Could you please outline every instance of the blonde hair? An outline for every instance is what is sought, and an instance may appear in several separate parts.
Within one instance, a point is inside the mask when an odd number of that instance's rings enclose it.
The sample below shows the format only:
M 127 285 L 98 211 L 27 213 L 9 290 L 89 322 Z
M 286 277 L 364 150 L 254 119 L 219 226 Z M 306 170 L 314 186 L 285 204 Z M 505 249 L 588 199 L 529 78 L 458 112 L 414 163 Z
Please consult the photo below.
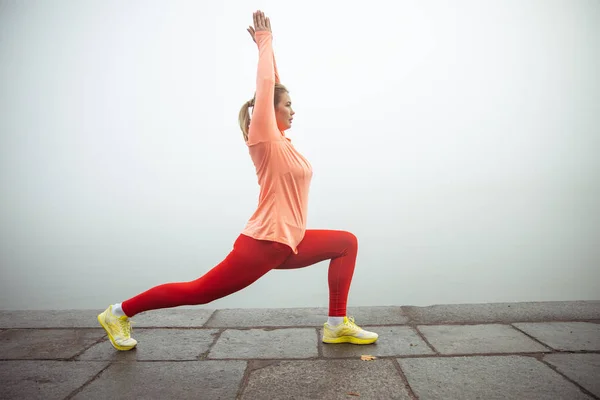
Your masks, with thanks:
M 248 142 L 248 133 L 251 120 L 250 115 L 249 108 L 254 106 L 255 100 L 255 96 L 252 99 L 243 104 L 240 110 L 238 119 L 241 130 L 242 130 L 244 141 Z M 289 93 L 286 87 L 279 83 L 275 83 L 274 98 L 274 106 L 276 106 L 281 98 L 283 93 Z

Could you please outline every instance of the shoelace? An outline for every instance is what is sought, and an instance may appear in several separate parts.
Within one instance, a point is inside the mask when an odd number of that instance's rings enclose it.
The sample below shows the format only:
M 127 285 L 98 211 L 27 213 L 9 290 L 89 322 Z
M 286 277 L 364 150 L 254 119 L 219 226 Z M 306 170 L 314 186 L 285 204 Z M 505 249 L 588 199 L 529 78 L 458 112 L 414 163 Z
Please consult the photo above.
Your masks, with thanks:
M 119 318 L 119 324 L 121 328 L 121 330 L 125 337 L 130 337 L 130 335 L 133 329 L 132 328 L 133 321 L 129 320 L 120 320 Z
M 348 317 L 348 319 L 346 323 L 347 326 L 360 332 L 364 331 L 362 328 L 355 324 L 355 322 L 354 317 Z

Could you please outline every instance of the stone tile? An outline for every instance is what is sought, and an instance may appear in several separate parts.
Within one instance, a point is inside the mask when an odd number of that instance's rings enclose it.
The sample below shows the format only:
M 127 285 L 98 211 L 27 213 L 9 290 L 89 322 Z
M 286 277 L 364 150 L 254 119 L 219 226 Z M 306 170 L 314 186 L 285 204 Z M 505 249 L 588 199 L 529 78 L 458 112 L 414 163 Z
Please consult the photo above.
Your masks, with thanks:
M 139 342 L 133 351 L 117 351 L 108 340 L 93 346 L 77 358 L 80 360 L 117 360 L 121 361 L 166 360 L 197 360 L 200 355 L 206 352 L 214 341 L 217 330 L 195 329 L 140 329 L 134 331 L 132 336 Z
M 108 362 L 83 362 L 61 361 L 5 361 L 0 363 L 0 396 L 3 400 L 22 399 L 32 400 L 37 399 L 44 400 L 63 399 L 91 379 L 107 366 Z
M 135 323 L 135 327 L 144 328 L 156 327 L 159 328 L 163 327 L 172 328 L 198 328 L 205 327 L 205 324 L 214 312 L 214 310 L 206 309 L 176 309 L 163 309 L 153 310 L 136 315 L 132 319 Z
M 433 347 L 442 354 L 465 354 L 490 353 L 544 352 L 550 350 L 508 325 L 492 324 L 486 325 L 439 325 L 427 326 L 429 325 L 418 326 L 418 328 Z
M 0 311 L 0 328 L 8 328 L 12 329 L 23 328 L 92 328 L 99 327 L 97 316 L 102 310 L 26 310 L 22 311 Z
M 545 356 L 543 360 L 554 366 L 562 373 L 595 395 L 600 397 L 600 354 L 551 354 Z
M 328 308 L 287 308 L 283 309 L 231 309 L 217 310 L 205 327 L 231 327 L 235 328 L 254 327 L 321 327 L 327 319 L 328 313 Z M 392 324 L 405 324 L 409 319 L 403 315 L 400 307 L 355 307 L 348 309 L 348 315 L 354 316 L 357 323 L 373 325 Z
M 113 364 L 97 378 L 76 395 L 74 399 L 90 400 L 121 399 L 184 399 L 192 398 L 211 399 L 235 399 L 238 392 L 246 366 L 246 361 L 195 361 L 159 362 L 118 362 Z
M 375 332 L 379 334 L 378 340 L 374 344 L 357 346 L 352 344 L 322 344 L 322 350 L 323 356 L 327 358 L 360 358 L 361 355 L 371 355 L 380 357 L 387 356 L 419 355 L 426 354 L 435 354 L 429 347 L 413 329 L 407 326 L 377 327 L 363 326 L 364 329 Z M 319 332 L 319 338 L 322 338 L 322 328 Z
M 564 399 L 575 400 L 592 399 L 576 387 L 547 366 L 531 357 L 519 356 L 470 356 L 472 357 L 416 358 L 398 359 L 400 365 L 408 380 L 410 386 L 418 398 L 432 400 L 460 399 L 465 400 L 478 399 L 495 400 L 516 399 L 539 400 L 551 400 Z
M 347 399 L 410 399 L 408 391 L 404 385 L 397 370 L 390 360 L 363 361 L 357 360 L 316 360 L 314 361 L 276 361 L 260 367 L 250 372 L 247 384 L 242 394 L 242 399 Z
M 531 302 L 509 303 L 473 304 L 439 305 L 435 305 L 424 307 L 406 306 L 402 307 L 407 316 L 411 317 L 413 323 L 424 324 L 470 323 L 485 323 L 496 322 L 500 323 L 569 320 L 567 321 L 600 319 L 600 301 L 568 301 L 566 302 Z
M 94 330 L 86 329 L 55 329 L 43 330 L 13 329 L 0 334 L 0 359 L 68 359 L 92 345 L 102 338 L 105 334 L 104 330 L 98 329 Z
M 548 322 L 546 323 L 515 323 L 514 326 L 522 330 L 538 340 L 557 350 L 577 351 L 582 350 L 600 350 L 600 324 L 581 322 Z
M 0 328 L 96 328 L 100 326 L 97 320 L 97 315 L 105 310 L 100 309 L 98 310 L 35 310 L 13 311 L 0 311 Z M 214 310 L 202 309 L 176 309 L 154 310 L 139 314 L 132 318 L 138 327 L 202 327 L 212 314 Z
M 228 330 L 224 331 L 210 351 L 208 357 L 212 359 L 220 358 L 249 359 L 310 358 L 318 356 L 317 334 L 315 329 L 307 328 L 290 328 L 288 329 L 275 329 L 271 330 L 261 329 L 237 330 Z

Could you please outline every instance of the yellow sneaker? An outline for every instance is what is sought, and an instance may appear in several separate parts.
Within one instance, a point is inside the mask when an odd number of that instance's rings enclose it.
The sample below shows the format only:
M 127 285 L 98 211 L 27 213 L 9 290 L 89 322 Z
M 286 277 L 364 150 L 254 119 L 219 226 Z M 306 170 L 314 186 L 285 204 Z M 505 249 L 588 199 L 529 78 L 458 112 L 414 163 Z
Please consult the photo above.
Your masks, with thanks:
M 131 321 L 125 316 L 118 317 L 112 313 L 112 304 L 102 313 L 98 315 L 98 321 L 107 333 L 111 343 L 117 350 L 124 351 L 131 350 L 137 345 L 137 341 L 130 336 L 131 330 Z
M 345 316 L 343 322 L 337 326 L 331 326 L 327 323 L 324 324 L 324 329 L 322 341 L 325 343 L 341 343 L 364 344 L 370 344 L 375 342 L 378 338 L 378 334 L 364 330 L 354 323 L 354 318 Z

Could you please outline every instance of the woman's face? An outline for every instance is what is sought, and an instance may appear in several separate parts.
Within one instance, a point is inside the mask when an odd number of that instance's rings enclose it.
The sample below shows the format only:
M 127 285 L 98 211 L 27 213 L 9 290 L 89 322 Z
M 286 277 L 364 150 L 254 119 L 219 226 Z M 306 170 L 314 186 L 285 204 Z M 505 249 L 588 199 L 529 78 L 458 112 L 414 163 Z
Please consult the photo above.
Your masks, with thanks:
M 291 105 L 291 100 L 289 94 L 285 91 L 281 96 L 278 103 L 275 108 L 275 112 L 278 129 L 281 131 L 284 131 L 291 128 L 294 112 Z

